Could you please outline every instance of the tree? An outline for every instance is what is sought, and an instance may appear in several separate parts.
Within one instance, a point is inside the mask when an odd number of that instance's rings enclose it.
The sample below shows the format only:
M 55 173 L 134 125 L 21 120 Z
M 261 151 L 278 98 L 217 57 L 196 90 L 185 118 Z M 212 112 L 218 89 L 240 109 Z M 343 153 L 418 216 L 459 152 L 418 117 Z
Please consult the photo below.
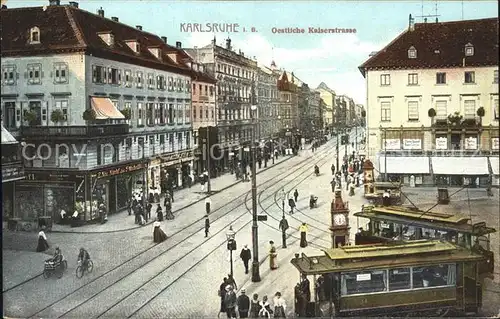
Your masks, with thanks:
M 124 108 L 124 109 L 120 111 L 124 116 L 126 120 L 130 120 L 131 118 L 131 109 L 128 107 Z
M 36 112 L 30 109 L 30 110 L 25 111 L 23 118 L 29 125 L 35 125 L 37 119 L 37 115 Z
M 479 107 L 481 108 L 478 108 L 477 112 L 477 116 L 481 117 L 480 118 L 480 125 L 482 125 L 482 117 L 486 116 L 485 115 L 485 111 L 484 107 Z
M 92 121 L 96 119 L 96 114 L 95 110 L 91 109 L 88 109 L 83 112 L 82 116 L 85 121 Z
M 51 121 L 54 123 L 63 122 L 65 119 L 64 115 L 61 109 L 56 109 L 52 111 L 51 116 Z

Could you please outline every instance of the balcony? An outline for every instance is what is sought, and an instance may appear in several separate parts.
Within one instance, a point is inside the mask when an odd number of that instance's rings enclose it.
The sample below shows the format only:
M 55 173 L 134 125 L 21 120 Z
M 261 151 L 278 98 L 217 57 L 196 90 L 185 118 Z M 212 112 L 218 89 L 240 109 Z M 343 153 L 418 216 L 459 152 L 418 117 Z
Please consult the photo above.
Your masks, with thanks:
M 111 136 L 127 134 L 129 133 L 129 124 L 111 124 L 95 125 L 73 126 L 23 126 L 21 129 L 21 133 L 24 138 L 28 137 L 38 139 L 46 139 L 47 137 L 56 138 L 58 137 L 63 138 L 93 138 L 105 136 Z

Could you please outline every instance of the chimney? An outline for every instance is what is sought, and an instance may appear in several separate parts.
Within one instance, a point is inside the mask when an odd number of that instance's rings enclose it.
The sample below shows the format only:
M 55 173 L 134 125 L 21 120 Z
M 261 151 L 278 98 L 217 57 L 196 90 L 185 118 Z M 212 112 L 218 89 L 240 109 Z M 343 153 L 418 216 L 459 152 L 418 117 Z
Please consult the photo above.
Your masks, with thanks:
M 427 18 L 424 18 L 424 23 L 427 23 Z
M 179 41 L 176 42 L 176 47 L 177 49 L 181 49 L 182 47 L 182 43 Z
M 142 30 L 142 26 L 140 25 L 136 25 L 136 29 L 143 31 Z
M 76 2 L 71 1 L 70 3 L 69 1 L 69 5 L 76 8 L 79 8 L 79 4 L 80 3 Z
M 117 22 L 119 22 L 119 18 L 117 17 L 111 17 L 111 20 Z
M 436 16 L 435 23 L 438 23 L 438 18 Z
M 49 0 L 49 5 L 52 6 L 59 6 L 60 4 L 60 0 Z
M 100 8 L 97 12 L 98 15 L 102 17 L 104 17 L 104 11 L 101 6 Z
M 167 37 L 166 36 L 162 36 L 161 38 L 164 43 L 167 43 Z
M 411 13 L 409 16 L 409 31 L 414 31 L 414 17 L 413 19 Z
M 213 44 L 211 45 L 216 45 L 216 38 L 215 35 L 211 42 Z
M 227 39 L 226 40 L 226 49 L 231 50 L 231 39 L 229 38 Z

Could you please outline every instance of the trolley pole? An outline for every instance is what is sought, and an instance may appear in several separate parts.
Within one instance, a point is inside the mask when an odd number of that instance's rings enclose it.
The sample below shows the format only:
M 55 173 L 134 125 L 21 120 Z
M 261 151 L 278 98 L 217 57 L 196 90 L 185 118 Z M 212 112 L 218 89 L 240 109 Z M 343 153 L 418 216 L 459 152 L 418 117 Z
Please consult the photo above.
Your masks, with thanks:
M 252 169 L 252 214 L 253 218 L 252 229 L 253 259 L 252 264 L 252 282 L 261 282 L 260 273 L 260 266 L 258 254 L 258 235 L 257 212 L 257 196 L 256 173 L 256 167 L 255 144 L 256 129 L 255 122 L 254 105 L 252 105 L 252 139 L 251 143 Z

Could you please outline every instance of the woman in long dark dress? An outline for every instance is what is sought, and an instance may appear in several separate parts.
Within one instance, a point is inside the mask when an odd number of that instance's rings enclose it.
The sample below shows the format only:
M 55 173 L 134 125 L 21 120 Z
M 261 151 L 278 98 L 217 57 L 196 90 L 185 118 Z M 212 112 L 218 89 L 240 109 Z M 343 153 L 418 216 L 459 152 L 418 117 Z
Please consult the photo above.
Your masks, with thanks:
M 153 223 L 154 229 L 153 234 L 153 238 L 155 243 L 160 243 L 166 240 L 167 238 L 167 236 L 160 226 L 161 225 L 160 222 L 157 221 Z
M 300 235 L 300 247 L 303 248 L 307 247 L 307 243 L 306 234 L 308 230 L 307 224 L 305 223 L 301 223 L 303 224 L 299 227 Z
M 38 235 L 38 241 L 37 252 L 42 252 L 46 251 L 49 247 L 47 240 L 47 238 L 43 230 L 45 228 L 42 228 Z
M 221 303 L 220 310 L 218 316 L 219 318 L 220 314 L 221 313 L 226 313 L 225 300 L 226 289 L 225 289 L 227 285 L 227 279 L 228 278 L 224 277 L 223 281 L 219 288 L 219 296 L 221 299 Z

